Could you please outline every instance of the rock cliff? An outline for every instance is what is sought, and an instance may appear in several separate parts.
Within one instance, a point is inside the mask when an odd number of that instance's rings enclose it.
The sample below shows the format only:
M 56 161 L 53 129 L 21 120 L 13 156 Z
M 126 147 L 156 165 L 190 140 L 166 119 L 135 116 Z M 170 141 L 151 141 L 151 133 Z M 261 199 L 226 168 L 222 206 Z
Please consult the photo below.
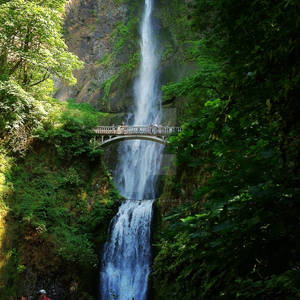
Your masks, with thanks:
M 139 47 L 139 23 L 142 11 L 143 1 L 131 0 L 74 0 L 69 2 L 66 14 L 65 27 L 65 37 L 70 50 L 77 55 L 84 61 L 84 68 L 76 72 L 77 85 L 69 87 L 62 82 L 58 82 L 55 97 L 61 100 L 73 98 L 78 102 L 88 102 L 101 111 L 109 113 L 106 119 L 101 121 L 107 124 L 118 123 L 129 113 L 134 104 L 133 95 L 134 80 L 137 75 L 140 58 Z M 157 0 L 154 14 L 156 29 L 160 44 L 160 54 L 162 59 L 160 68 L 161 84 L 175 82 L 188 75 L 193 73 L 195 69 L 195 63 L 187 57 L 186 50 L 192 46 L 186 41 L 190 35 L 187 20 L 181 16 L 188 15 L 189 6 L 191 1 L 167 1 Z M 173 99 L 174 101 L 163 101 L 163 124 L 175 125 L 178 121 L 184 99 Z
M 66 12 L 65 29 L 65 37 L 70 50 L 74 53 L 79 56 L 84 63 L 84 68 L 76 73 L 77 84 L 71 87 L 66 85 L 62 82 L 58 82 L 55 97 L 61 100 L 73 98 L 78 102 L 86 102 L 90 103 L 99 110 L 111 113 L 112 118 L 119 120 L 128 111 L 128 107 L 132 104 L 132 87 L 137 65 L 139 60 L 137 39 L 138 27 L 138 18 L 132 16 L 137 14 L 139 6 L 135 1 L 131 1 L 130 4 L 124 2 L 112 0 L 75 0 L 70 2 Z

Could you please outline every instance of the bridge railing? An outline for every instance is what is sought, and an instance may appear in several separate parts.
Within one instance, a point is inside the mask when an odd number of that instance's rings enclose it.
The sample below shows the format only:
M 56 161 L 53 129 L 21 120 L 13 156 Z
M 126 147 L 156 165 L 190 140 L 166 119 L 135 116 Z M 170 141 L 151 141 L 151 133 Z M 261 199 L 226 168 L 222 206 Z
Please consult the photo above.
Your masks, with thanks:
M 121 126 L 100 126 L 95 129 L 95 133 L 101 135 L 145 135 L 166 136 L 175 133 L 179 133 L 182 129 L 179 127 L 161 126 L 163 125 L 153 126 L 142 125 L 134 126 L 125 125 L 125 126 L 119 125 Z

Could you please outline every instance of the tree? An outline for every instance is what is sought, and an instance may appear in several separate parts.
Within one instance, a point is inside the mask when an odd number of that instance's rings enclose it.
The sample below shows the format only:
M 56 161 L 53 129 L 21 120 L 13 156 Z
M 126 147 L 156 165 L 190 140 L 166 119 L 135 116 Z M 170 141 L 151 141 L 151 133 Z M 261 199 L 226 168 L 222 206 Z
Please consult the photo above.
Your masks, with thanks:
M 299 200 L 299 140 L 300 124 L 299 112 L 296 108 L 300 86 L 299 67 L 299 17 L 297 13 L 300 7 L 298 1 L 268 1 L 195 0 L 194 29 L 202 33 L 201 44 L 198 50 L 199 71 L 197 75 L 163 88 L 168 99 L 183 95 L 187 100 L 183 130 L 178 136 L 171 139 L 171 149 L 177 156 L 177 187 L 176 191 L 182 199 L 187 194 L 190 205 L 179 207 L 166 218 L 166 226 L 153 267 L 153 276 L 159 287 L 160 299 L 175 298 L 200 299 L 297 299 L 300 294 L 299 286 L 300 278 L 298 253 L 300 248 L 298 223 L 300 210 Z M 207 69 L 208 61 L 216 62 L 216 68 Z M 186 190 L 188 185 L 192 187 L 190 192 L 182 196 L 179 191 Z
M 34 0 L 30 1 L 20 0 L 0 1 L 0 110 L 1 114 L 0 123 L 0 138 L 13 149 L 25 150 L 33 130 L 38 127 L 47 116 L 54 104 L 49 97 L 53 92 L 53 81 L 58 79 L 63 80 L 71 84 L 75 84 L 76 80 L 72 73 L 74 69 L 82 67 L 82 62 L 74 55 L 68 51 L 62 35 L 62 29 L 65 0 Z M 20 149 L 19 145 L 23 145 Z
M 74 84 L 76 81 L 72 73 L 73 69 L 83 66 L 76 56 L 67 51 L 67 47 L 63 40 L 61 31 L 63 19 L 63 13 L 62 6 L 65 1 L 35 1 L 13 0 L 1 5 L 0 8 L 0 56 L 2 80 L 10 76 L 14 77 L 17 81 L 24 89 L 29 90 L 50 78 L 57 77 Z

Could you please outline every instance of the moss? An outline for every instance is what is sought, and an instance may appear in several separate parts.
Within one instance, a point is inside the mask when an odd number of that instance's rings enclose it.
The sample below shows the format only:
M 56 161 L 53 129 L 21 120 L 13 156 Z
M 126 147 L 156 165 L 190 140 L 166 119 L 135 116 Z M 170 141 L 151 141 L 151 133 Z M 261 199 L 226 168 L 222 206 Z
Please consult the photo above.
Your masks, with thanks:
M 125 42 L 128 38 L 129 32 L 129 27 L 122 23 L 119 23 L 116 28 L 114 33 L 113 38 L 115 39 L 113 48 L 115 55 L 118 54 L 122 47 L 124 46 Z
M 170 43 L 172 42 L 167 42 L 164 48 L 164 50 L 162 56 L 162 60 L 163 62 L 169 59 L 170 59 L 170 58 L 174 53 L 174 48 L 172 44 Z
M 110 96 L 111 87 L 114 81 L 115 81 L 119 78 L 119 74 L 117 74 L 112 77 L 104 82 L 101 86 L 104 90 L 104 96 L 102 100 L 103 104 L 107 103 L 107 108 L 108 110 L 110 109 L 109 94 Z
M 107 108 L 109 111 L 110 107 L 110 103 L 109 98 L 110 100 L 111 89 L 113 84 L 120 80 L 117 85 L 117 89 L 119 89 L 127 83 L 126 80 L 124 83 L 123 80 L 124 78 L 128 78 L 130 73 L 135 70 L 138 65 L 140 58 L 140 53 L 138 52 L 133 54 L 128 63 L 123 64 L 119 67 L 120 71 L 109 79 L 102 83 L 101 87 L 104 91 L 104 95 L 102 101 L 103 104 L 107 103 Z
M 135 52 L 131 57 L 128 63 L 126 63 L 121 66 L 121 70 L 120 73 L 123 73 L 132 71 L 137 68 L 138 64 L 139 66 L 140 58 L 140 52 Z
M 139 21 L 138 17 L 130 16 L 129 21 L 126 23 L 121 22 L 117 23 L 115 28 L 111 37 L 113 48 L 114 55 L 116 56 L 120 53 L 122 49 L 126 47 L 126 51 L 130 50 L 135 49 L 137 45 L 138 35 L 138 25 Z
M 91 13 L 93 17 L 97 17 L 98 16 L 98 12 L 97 9 L 93 9 L 92 8 Z
M 112 61 L 112 55 L 113 54 L 109 53 L 107 54 L 101 59 L 97 61 L 96 60 L 96 65 L 100 67 L 100 66 L 105 68 L 106 67 L 110 65 L 111 65 Z

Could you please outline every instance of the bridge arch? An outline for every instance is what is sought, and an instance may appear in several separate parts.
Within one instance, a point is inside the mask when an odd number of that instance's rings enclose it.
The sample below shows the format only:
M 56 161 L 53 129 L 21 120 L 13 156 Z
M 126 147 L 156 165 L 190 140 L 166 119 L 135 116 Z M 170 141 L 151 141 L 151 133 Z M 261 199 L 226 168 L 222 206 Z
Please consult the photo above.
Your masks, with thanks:
M 108 139 L 104 140 L 101 142 L 101 146 L 107 146 L 114 143 L 126 140 L 145 140 L 155 142 L 160 144 L 165 145 L 168 143 L 164 138 L 155 136 L 141 135 L 122 135 L 120 136 L 115 136 Z

